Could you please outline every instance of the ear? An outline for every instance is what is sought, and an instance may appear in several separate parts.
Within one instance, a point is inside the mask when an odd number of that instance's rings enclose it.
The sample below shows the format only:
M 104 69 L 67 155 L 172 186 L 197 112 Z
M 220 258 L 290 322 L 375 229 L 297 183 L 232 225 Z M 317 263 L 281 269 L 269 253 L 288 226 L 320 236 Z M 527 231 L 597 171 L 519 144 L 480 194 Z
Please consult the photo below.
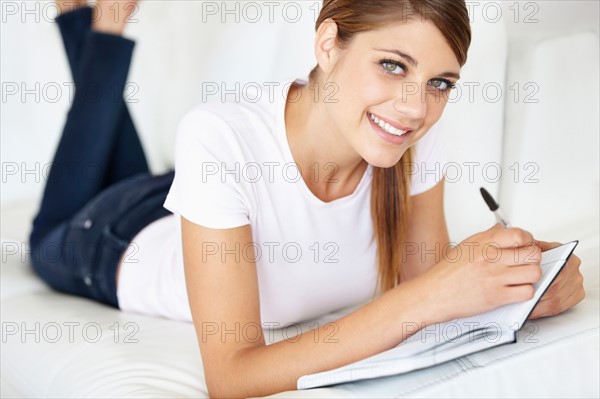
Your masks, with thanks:
M 329 74 L 335 63 L 338 49 L 335 42 L 338 30 L 337 25 L 333 19 L 329 18 L 322 22 L 317 31 L 314 48 L 317 61 L 322 70 L 327 74 Z

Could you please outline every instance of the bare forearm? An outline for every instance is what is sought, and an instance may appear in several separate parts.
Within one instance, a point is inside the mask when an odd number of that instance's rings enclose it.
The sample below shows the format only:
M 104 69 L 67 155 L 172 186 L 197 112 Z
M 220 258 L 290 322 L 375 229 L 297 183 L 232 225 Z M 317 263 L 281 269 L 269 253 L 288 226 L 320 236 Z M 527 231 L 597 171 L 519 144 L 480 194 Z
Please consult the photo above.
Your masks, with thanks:
M 221 387 L 218 394 L 230 397 L 264 396 L 279 392 L 296 389 L 296 381 L 303 375 L 333 369 L 373 355 L 394 347 L 422 327 L 434 322 L 425 304 L 429 302 L 413 282 L 407 282 L 351 313 L 329 324 L 306 332 L 292 339 L 285 340 L 266 346 L 248 348 L 239 352 L 230 363 L 228 380 L 223 382 L 228 388 Z
M 439 263 L 452 248 L 447 230 L 444 228 L 436 231 L 430 230 L 428 234 L 423 236 L 420 241 L 411 242 L 407 240 L 403 245 L 403 256 L 401 282 L 410 280 L 423 274 L 436 264 Z

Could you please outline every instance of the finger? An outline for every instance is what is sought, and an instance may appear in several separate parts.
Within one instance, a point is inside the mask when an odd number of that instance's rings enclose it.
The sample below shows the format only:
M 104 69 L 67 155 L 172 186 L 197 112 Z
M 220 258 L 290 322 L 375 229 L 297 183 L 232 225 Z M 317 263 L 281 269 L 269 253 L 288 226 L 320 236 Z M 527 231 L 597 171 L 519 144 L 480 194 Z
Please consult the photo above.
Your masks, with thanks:
M 574 273 L 566 274 L 562 273 L 567 272 L 564 268 L 557 276 L 550 286 L 546 291 L 540 300 L 540 301 L 544 301 L 553 298 L 561 293 L 569 283 L 572 279 Z
M 536 240 L 534 240 L 537 245 L 541 247 L 542 251 L 545 251 L 564 244 L 557 242 L 551 242 Z
M 520 247 L 532 244 L 535 244 L 536 240 L 535 240 L 530 232 L 520 228 L 515 227 L 499 228 L 495 227 L 491 229 L 491 241 L 497 243 L 500 247 L 504 248 L 515 247 Z
M 538 303 L 534 308 L 527 320 L 533 320 L 545 317 L 543 310 Z
M 550 301 L 542 302 L 538 302 L 534 309 L 530 318 L 539 318 L 551 316 L 558 314 L 559 303 L 555 299 Z
M 585 291 L 582 286 L 581 288 L 572 293 L 562 304 L 562 306 L 566 309 L 564 310 L 569 309 L 573 307 L 581 302 L 585 299 Z
M 540 299 L 540 302 L 550 300 L 558 295 L 564 288 L 567 281 L 567 279 L 565 279 L 557 277 L 556 279 L 550 286 L 542 296 Z
M 482 249 L 483 259 L 490 263 L 495 263 L 509 266 L 532 265 L 540 265 L 541 261 L 542 253 L 540 248 L 534 245 L 530 245 L 525 247 L 513 248 L 500 248 L 487 244 Z
M 542 295 L 541 301 L 550 299 L 566 288 L 568 284 L 573 284 L 575 287 L 583 281 L 583 277 L 580 272 L 578 264 L 581 263 L 576 259 L 570 259 L 543 296 Z M 571 292 L 573 289 L 571 287 Z
M 535 289 L 532 284 L 523 284 L 521 285 L 507 286 L 499 292 L 502 297 L 502 303 L 507 304 L 525 301 L 529 300 L 533 298 L 535 294 Z
M 553 314 L 557 314 L 573 306 L 577 303 L 577 299 L 583 294 L 584 296 L 583 277 L 580 273 L 579 275 L 570 280 L 572 284 L 568 284 L 566 287 L 559 291 L 554 295 L 549 297 L 545 300 L 538 303 L 538 305 L 542 311 L 550 315 Z
M 582 301 L 585 296 L 585 292 L 583 284 L 584 280 L 583 275 L 578 271 L 575 275 L 565 280 L 566 284 L 562 286 L 560 284 L 553 284 L 542 297 L 534 309 L 534 310 L 528 319 L 534 319 L 549 316 L 560 313 L 562 309 L 567 309 Z
M 499 277 L 505 285 L 512 285 L 531 284 L 535 283 L 541 279 L 542 275 L 542 271 L 540 265 L 523 265 L 518 267 L 505 267 Z
M 559 298 L 559 305 L 563 305 L 566 302 L 573 299 L 572 297 L 577 295 L 577 292 L 584 291 L 583 282 L 583 275 L 579 274 L 570 279 L 569 281 L 560 292 L 562 293 L 556 296 Z
M 571 308 L 582 301 L 585 297 L 585 292 L 582 287 L 564 298 L 557 296 L 550 300 L 543 302 L 539 302 L 532 313 L 531 318 L 539 318 L 557 315 Z

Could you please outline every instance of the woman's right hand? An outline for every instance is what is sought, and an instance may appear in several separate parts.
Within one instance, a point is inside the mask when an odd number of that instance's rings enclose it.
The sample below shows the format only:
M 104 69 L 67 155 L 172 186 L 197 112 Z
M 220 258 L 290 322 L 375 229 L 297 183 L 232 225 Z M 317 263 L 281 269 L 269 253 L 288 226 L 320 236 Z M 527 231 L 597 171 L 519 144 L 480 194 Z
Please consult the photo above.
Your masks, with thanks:
M 540 280 L 542 273 L 540 264 L 541 260 L 541 250 L 530 233 L 520 228 L 505 228 L 498 224 L 491 228 L 469 237 L 444 254 L 442 261 L 433 266 L 419 278 L 431 301 L 438 323 L 462 317 L 466 317 L 485 312 L 506 304 L 529 300 L 534 296 L 534 283 Z

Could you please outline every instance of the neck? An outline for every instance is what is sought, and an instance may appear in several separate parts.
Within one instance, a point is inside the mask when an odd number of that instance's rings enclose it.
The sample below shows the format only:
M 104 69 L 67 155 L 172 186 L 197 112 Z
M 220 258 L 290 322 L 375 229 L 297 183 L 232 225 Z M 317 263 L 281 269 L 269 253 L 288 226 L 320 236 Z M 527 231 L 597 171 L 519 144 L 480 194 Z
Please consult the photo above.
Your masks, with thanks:
M 301 85 L 294 83 L 290 89 L 288 98 L 300 100 L 287 102 L 285 109 L 285 124 L 286 132 L 291 151 L 295 161 L 299 166 L 306 184 L 317 197 L 327 202 L 352 194 L 355 190 L 368 166 L 367 162 L 353 149 L 328 116 L 327 104 L 322 101 L 314 101 L 315 97 L 321 99 L 327 94 L 319 91 L 317 97 L 315 91 L 308 85 Z M 320 81 L 313 86 L 321 87 Z

